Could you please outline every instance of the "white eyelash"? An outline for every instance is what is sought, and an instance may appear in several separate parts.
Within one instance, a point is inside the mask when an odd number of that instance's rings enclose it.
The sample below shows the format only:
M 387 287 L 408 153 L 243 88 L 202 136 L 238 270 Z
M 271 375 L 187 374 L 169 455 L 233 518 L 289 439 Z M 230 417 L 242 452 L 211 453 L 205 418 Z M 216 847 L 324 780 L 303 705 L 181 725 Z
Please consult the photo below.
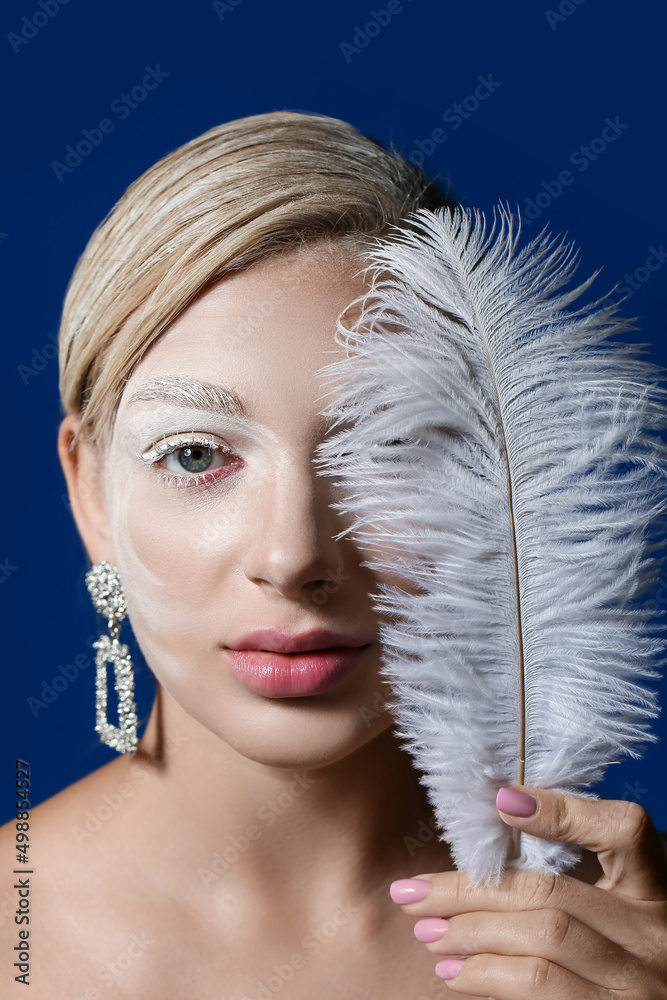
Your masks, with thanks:
M 212 449 L 218 447 L 214 439 L 204 433 L 191 431 L 184 434 L 177 433 L 163 437 L 160 441 L 154 443 L 149 450 L 140 455 L 141 460 L 147 464 L 152 464 L 165 455 L 187 445 L 202 445 Z
M 208 470 L 198 473 L 177 473 L 156 465 L 160 458 L 188 445 L 201 445 L 221 452 L 227 456 L 233 456 L 234 452 L 229 446 L 218 443 L 212 436 L 202 432 L 191 431 L 183 434 L 177 433 L 165 436 L 151 446 L 149 450 L 138 456 L 142 462 L 151 467 L 159 482 L 168 486 L 183 487 L 203 485 L 215 478 L 212 474 L 214 470 Z
M 183 474 L 174 473 L 169 470 L 162 469 L 161 467 L 156 467 L 154 471 L 158 482 L 166 484 L 169 487 L 181 487 L 196 486 L 206 482 L 206 477 L 211 475 L 210 471 L 201 473 Z

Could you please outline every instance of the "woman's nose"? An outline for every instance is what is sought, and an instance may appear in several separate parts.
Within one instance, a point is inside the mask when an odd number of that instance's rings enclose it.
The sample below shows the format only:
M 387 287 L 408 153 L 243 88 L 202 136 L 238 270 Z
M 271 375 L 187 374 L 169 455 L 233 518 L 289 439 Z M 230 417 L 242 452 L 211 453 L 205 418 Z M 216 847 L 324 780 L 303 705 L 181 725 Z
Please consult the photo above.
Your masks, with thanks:
M 290 462 L 263 485 L 255 510 L 257 519 L 243 560 L 245 573 L 251 582 L 271 586 L 286 596 L 298 597 L 311 587 L 345 573 L 344 554 L 348 546 L 332 537 L 344 527 L 339 514 L 329 506 L 333 498 L 332 485 L 328 479 L 317 475 L 312 464 Z

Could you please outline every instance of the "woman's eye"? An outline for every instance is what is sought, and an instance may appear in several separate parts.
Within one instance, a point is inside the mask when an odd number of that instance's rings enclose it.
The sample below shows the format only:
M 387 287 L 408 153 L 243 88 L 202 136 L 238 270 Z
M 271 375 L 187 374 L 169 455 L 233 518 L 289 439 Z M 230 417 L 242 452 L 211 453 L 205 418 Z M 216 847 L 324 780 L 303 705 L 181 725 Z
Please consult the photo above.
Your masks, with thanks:
M 191 444 L 178 448 L 163 456 L 161 463 L 168 471 L 194 474 L 203 473 L 223 466 L 229 457 L 222 449 L 198 444 Z
M 228 447 L 208 435 L 200 435 L 195 431 L 187 434 L 175 434 L 157 441 L 145 452 L 140 456 L 142 462 L 149 466 L 158 475 L 160 480 L 170 486 L 211 486 L 245 464 L 239 456 Z

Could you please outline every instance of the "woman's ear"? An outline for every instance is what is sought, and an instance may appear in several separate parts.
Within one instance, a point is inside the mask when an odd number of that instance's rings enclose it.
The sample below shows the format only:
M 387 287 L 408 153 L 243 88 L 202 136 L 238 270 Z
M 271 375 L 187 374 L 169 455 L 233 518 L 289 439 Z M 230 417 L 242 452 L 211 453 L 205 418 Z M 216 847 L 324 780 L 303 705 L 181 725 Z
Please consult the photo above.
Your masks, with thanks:
M 67 486 L 73 516 L 86 549 L 93 564 L 103 559 L 115 563 L 110 519 L 103 488 L 103 471 L 97 453 L 91 444 L 83 438 L 78 439 L 72 450 L 71 443 L 82 419 L 79 415 L 69 414 L 62 420 L 58 434 L 57 447 Z

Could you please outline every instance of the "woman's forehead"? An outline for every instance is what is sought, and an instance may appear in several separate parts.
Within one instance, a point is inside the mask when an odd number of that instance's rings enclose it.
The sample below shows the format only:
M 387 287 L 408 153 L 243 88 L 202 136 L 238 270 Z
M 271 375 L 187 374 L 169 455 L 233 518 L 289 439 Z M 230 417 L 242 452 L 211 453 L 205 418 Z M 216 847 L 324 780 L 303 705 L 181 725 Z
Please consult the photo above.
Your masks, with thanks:
M 134 391 L 145 380 L 175 376 L 187 370 L 197 380 L 223 384 L 235 381 L 253 387 L 259 378 L 263 384 L 275 377 L 289 384 L 299 377 L 308 378 L 326 359 L 324 355 L 334 350 L 337 318 L 365 288 L 352 260 L 330 259 L 330 267 L 322 267 L 320 262 L 307 257 L 289 263 L 280 258 L 224 278 L 202 294 L 183 311 L 151 346 L 134 370 L 128 382 Z

